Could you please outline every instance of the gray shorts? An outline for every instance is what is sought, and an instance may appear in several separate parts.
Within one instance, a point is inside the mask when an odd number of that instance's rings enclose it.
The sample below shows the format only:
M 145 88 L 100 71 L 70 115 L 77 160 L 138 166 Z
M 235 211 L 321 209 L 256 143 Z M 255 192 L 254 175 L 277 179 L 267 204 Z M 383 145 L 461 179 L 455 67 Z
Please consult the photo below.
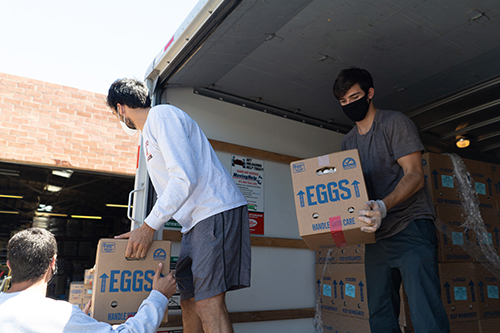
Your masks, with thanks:
M 198 223 L 187 233 L 182 236 L 181 249 L 176 268 L 176 278 L 181 296 L 181 300 L 193 298 L 197 301 L 212 297 L 227 291 L 236 290 L 250 286 L 250 277 L 251 257 L 249 223 L 247 207 L 246 205 L 210 217 Z

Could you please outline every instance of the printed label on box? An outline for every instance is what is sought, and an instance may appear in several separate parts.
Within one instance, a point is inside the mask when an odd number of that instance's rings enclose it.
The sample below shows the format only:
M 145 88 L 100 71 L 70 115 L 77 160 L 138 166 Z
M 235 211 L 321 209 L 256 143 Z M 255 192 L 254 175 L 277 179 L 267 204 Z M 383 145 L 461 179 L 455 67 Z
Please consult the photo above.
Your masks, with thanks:
M 467 300 L 467 288 L 465 287 L 454 287 L 455 300 Z
M 353 158 L 349 157 L 345 159 L 344 160 L 342 164 L 344 170 L 349 170 L 357 167 L 356 162 Z
M 498 286 L 493 286 L 489 285 L 488 284 L 487 289 L 488 298 L 493 299 L 499 299 L 499 295 Z
M 116 243 L 114 242 L 103 242 L 102 245 L 101 252 L 106 253 L 114 253 L 116 245 Z
M 345 294 L 350 297 L 355 298 L 355 286 L 350 284 L 347 284 L 346 282 L 345 289 Z
M 477 193 L 479 194 L 486 195 L 486 185 L 483 183 L 476 182 L 475 184 L 476 190 Z
M 323 287 L 323 295 L 330 297 L 331 297 L 332 293 L 331 292 L 332 289 L 330 285 L 324 284 Z
M 153 254 L 154 261 L 165 261 L 166 259 L 166 251 L 164 250 L 165 249 L 159 248 L 155 250 Z
M 483 244 L 493 244 L 493 242 L 492 233 L 485 233 L 487 234 L 483 234 L 482 241 Z
M 454 188 L 453 178 L 452 176 L 442 175 L 441 178 L 443 187 L 452 188 Z
M 453 245 L 464 245 L 463 233 L 459 232 L 452 232 L 452 241 Z
M 293 172 L 296 173 L 304 172 L 305 170 L 305 165 L 302 161 L 302 163 L 298 163 L 293 165 Z

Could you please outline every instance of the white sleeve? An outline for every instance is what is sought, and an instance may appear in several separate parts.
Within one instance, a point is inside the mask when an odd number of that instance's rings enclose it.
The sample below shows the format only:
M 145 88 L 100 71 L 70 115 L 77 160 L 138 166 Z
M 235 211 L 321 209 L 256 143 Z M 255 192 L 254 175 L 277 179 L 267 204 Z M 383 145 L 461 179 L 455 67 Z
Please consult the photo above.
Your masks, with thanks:
M 185 203 L 196 188 L 200 161 L 197 161 L 198 147 L 193 147 L 190 138 L 190 128 L 187 128 L 189 124 L 184 124 L 177 114 L 173 114 L 173 116 L 165 116 L 161 118 L 156 123 L 151 124 L 153 135 L 154 135 L 160 151 L 165 161 L 165 166 L 169 179 L 168 183 L 163 193 L 158 193 L 158 199 L 145 221 L 149 226 L 157 230 L 175 214 Z
M 152 290 L 149 296 L 141 304 L 136 315 L 127 319 L 125 323 L 114 327 L 107 323 L 99 322 L 86 314 L 75 306 L 71 317 L 64 329 L 64 332 L 79 333 L 102 333 L 117 332 L 152 333 L 156 332 L 164 316 L 165 311 L 168 305 L 168 299 L 158 291 Z

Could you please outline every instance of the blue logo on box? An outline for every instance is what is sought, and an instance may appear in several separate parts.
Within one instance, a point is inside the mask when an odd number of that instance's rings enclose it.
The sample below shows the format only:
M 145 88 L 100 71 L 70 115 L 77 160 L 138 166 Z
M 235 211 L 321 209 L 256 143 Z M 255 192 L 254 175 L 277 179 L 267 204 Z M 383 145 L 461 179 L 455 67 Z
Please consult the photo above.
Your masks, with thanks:
M 103 242 L 102 245 L 101 252 L 106 253 L 113 253 L 115 252 L 116 244 L 115 242 Z
M 160 248 L 159 248 L 155 250 L 153 254 L 153 259 L 156 261 L 165 261 L 166 259 L 166 251 L 164 249 Z
M 293 173 L 300 173 L 305 171 L 305 165 L 302 161 L 301 163 L 294 164 L 293 167 Z
M 349 157 L 345 159 L 344 160 L 342 164 L 344 170 L 348 170 L 351 169 L 356 168 L 356 162 L 353 158 Z

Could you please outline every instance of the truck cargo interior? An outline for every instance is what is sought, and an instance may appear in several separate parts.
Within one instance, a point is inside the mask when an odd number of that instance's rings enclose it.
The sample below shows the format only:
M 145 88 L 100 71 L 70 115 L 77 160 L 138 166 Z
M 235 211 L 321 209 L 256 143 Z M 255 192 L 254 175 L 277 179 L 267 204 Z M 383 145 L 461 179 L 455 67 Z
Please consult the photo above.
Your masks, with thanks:
M 378 108 L 402 111 L 417 124 L 423 141 L 431 152 L 457 152 L 462 156 L 496 162 L 500 154 L 500 134 L 498 127 L 500 112 L 498 93 L 500 89 L 500 8 L 497 1 L 476 1 L 458 0 L 451 3 L 437 3 L 433 1 L 396 1 L 376 0 L 367 2 L 315 0 L 233 1 L 224 2 L 187 42 L 181 51 L 171 56 L 168 52 L 157 57 L 147 73 L 149 78 L 163 88 L 194 87 L 194 93 L 342 133 L 346 133 L 354 125 L 343 113 L 332 93 L 333 81 L 343 68 L 355 66 L 367 69 L 372 73 L 375 83 L 374 103 Z M 461 139 L 469 140 L 470 146 L 466 149 L 457 149 L 456 142 Z M 165 62 L 169 64 L 164 68 L 158 66 Z

